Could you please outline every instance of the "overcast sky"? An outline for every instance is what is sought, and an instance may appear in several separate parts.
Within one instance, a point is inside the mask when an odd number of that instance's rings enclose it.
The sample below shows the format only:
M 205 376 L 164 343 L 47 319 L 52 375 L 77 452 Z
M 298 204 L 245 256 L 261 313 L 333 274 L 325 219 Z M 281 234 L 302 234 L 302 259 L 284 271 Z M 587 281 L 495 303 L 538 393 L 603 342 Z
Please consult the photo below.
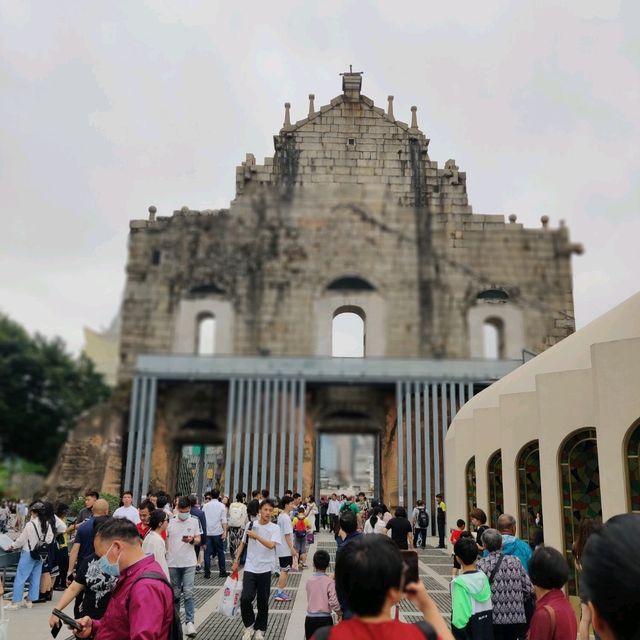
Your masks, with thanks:
M 117 309 L 123 288 L 129 218 L 144 218 L 150 203 L 164 216 L 186 204 L 195 209 L 225 207 L 234 196 L 234 167 L 251 151 L 259 160 L 273 154 L 272 136 L 282 125 L 284 101 L 291 101 L 293 120 L 306 116 L 309 93 L 316 93 L 316 109 L 341 92 L 340 70 L 364 70 L 363 92 L 382 107 L 393 93 L 395 117 L 409 122 L 411 105 L 417 105 L 419 126 L 431 140 L 430 157 L 441 164 L 453 157 L 466 173 L 470 201 L 476 213 L 515 213 L 528 226 L 539 226 L 542 213 L 550 216 L 552 227 L 565 218 L 574 240 L 585 244 L 586 255 L 573 258 L 577 325 L 581 326 L 639 289 L 640 243 L 639 135 L 640 93 L 640 2 L 633 0 L 518 1 L 320 2 L 88 2 L 0 0 L 0 309 L 32 330 L 63 336 L 74 351 L 82 345 L 82 326 L 106 327 Z

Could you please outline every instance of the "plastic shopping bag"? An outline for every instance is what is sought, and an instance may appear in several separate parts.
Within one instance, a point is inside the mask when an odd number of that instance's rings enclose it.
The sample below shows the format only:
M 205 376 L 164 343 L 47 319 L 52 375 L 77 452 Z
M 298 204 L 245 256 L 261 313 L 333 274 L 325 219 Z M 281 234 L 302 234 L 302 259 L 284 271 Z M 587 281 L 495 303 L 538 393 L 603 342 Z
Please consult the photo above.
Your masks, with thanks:
M 242 582 L 237 571 L 234 571 L 226 580 L 224 584 L 222 597 L 219 606 L 219 612 L 225 616 L 232 618 L 236 616 L 240 610 L 240 600 L 242 589 Z

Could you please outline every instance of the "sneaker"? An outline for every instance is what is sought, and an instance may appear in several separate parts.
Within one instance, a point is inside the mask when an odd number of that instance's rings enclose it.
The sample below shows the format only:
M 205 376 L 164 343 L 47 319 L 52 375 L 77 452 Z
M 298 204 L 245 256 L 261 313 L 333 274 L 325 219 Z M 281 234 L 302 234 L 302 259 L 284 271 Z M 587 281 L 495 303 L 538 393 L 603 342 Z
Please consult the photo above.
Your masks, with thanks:
M 194 637 L 196 634 L 196 628 L 194 623 L 189 621 L 186 625 L 185 634 L 188 637 Z
M 246 628 L 242 636 L 241 640 L 251 640 L 254 636 L 254 631 L 252 627 L 247 627 L 249 628 Z
M 255 631 L 254 640 L 264 640 L 264 635 L 263 631 L 259 630 Z
M 230 574 L 228 572 L 224 571 L 225 572 L 220 572 L 219 575 L 220 578 L 225 578 L 229 576 Z
M 17 610 L 23 606 L 22 602 L 15 603 L 17 602 L 10 602 L 9 604 L 5 604 L 4 606 L 4 610 L 9 610 L 9 611 L 13 610 Z
M 25 600 L 24 602 L 24 606 L 29 609 L 31 609 L 33 605 L 33 602 L 29 600 Z
M 291 597 L 288 595 L 283 591 L 278 591 L 274 596 L 274 600 L 278 602 L 287 602 L 291 600 Z

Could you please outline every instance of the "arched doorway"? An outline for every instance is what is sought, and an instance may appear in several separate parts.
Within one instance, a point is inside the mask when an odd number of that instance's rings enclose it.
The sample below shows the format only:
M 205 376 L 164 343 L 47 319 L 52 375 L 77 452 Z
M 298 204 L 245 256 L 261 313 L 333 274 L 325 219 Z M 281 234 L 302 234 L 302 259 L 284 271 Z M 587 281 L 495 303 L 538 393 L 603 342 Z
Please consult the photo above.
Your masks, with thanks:
M 569 582 L 568 586 L 570 595 L 577 595 L 578 577 L 571 550 L 576 537 L 581 519 L 586 517 L 593 518 L 602 515 L 597 449 L 596 431 L 592 428 L 588 428 L 579 431 L 570 436 L 565 442 L 560 451 L 560 467 L 562 486 L 563 509 L 564 545 L 565 554 L 570 566 Z
M 483 341 L 484 357 L 488 359 L 499 359 L 504 358 L 505 350 L 504 323 L 502 319 L 494 317 L 486 319 L 483 324 Z
M 640 512 L 640 421 L 635 426 L 631 428 L 630 433 L 627 439 L 626 453 L 627 469 L 627 482 L 629 509 L 632 512 Z
M 198 355 L 214 355 L 216 348 L 215 344 L 216 322 L 214 315 L 210 313 L 203 313 L 198 315 L 197 320 L 195 353 Z
M 477 504 L 476 479 L 476 473 L 475 456 L 468 461 L 465 470 L 465 478 L 467 502 L 467 521 L 469 521 L 469 513 Z
M 487 466 L 489 495 L 489 521 L 492 527 L 496 527 L 498 518 L 504 511 L 504 506 L 501 450 L 497 450 L 490 458 Z
M 539 444 L 537 440 L 529 443 L 522 448 L 517 459 L 518 488 L 519 502 L 519 521 L 520 531 L 519 535 L 522 539 L 530 541 L 533 539 L 536 527 L 535 521 L 536 515 L 541 512 L 541 488 Z
M 366 348 L 365 315 L 361 308 L 348 306 L 337 309 L 334 314 L 332 326 L 332 357 L 350 357 L 361 358 L 365 356 Z

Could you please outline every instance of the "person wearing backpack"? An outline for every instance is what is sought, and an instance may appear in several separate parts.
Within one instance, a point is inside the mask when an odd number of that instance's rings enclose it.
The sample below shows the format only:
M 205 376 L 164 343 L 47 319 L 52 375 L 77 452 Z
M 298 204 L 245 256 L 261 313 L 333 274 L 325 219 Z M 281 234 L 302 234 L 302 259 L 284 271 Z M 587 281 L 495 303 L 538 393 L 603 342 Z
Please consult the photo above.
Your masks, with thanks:
M 413 511 L 412 518 L 414 529 L 414 539 L 416 549 L 419 545 L 424 550 L 426 546 L 427 530 L 429 526 L 429 515 L 423 501 L 420 499 L 416 501 L 416 506 Z
M 422 582 L 404 584 L 405 569 L 400 549 L 385 535 L 360 535 L 348 542 L 349 552 L 337 555 L 335 571 L 336 590 L 343 594 L 353 614 L 351 618 L 343 621 L 334 626 L 326 626 L 318 629 L 312 637 L 316 640 L 395 640 L 399 638 L 406 640 L 453 640 L 452 634 Z M 392 610 L 405 597 L 411 601 L 423 615 L 423 621 L 416 623 L 403 622 L 392 615 Z M 356 521 L 352 514 L 346 514 L 348 519 Z
M 230 504 L 228 512 L 227 531 L 228 531 L 229 551 L 231 557 L 234 558 L 237 550 L 242 540 L 244 528 L 248 521 L 247 506 L 244 502 L 244 492 L 237 493 L 235 501 Z
M 305 511 L 304 507 L 299 507 L 297 515 L 292 518 L 293 533 L 294 541 L 294 546 L 299 558 L 299 568 L 302 569 L 306 567 L 305 563 L 308 545 L 307 544 L 307 534 L 313 531 L 313 526 L 308 518 L 304 516 Z
M 174 595 L 171 586 L 164 575 L 161 567 L 152 556 L 144 556 L 136 526 L 129 520 L 122 518 L 113 518 L 102 525 L 96 533 L 94 544 L 99 559 L 99 568 L 104 574 L 119 577 L 104 615 L 99 621 L 86 616 L 76 619 L 83 629 L 75 632 L 76 637 L 97 640 L 128 640 L 134 638 L 143 638 L 147 640 L 183 640 L 179 614 L 174 604 Z
M 54 528 L 47 517 L 45 505 L 40 501 L 32 503 L 29 509 L 31 518 L 9 550 L 21 549 L 21 551 L 13 587 L 12 603 L 5 605 L 5 609 L 14 610 L 24 606 L 31 608 L 32 604 L 40 599 L 40 579 L 42 574 L 43 564 L 49 554 L 50 546 L 54 540 L 55 536 L 66 531 L 66 526 L 61 520 L 57 519 Z M 23 602 L 24 586 L 28 580 L 29 584 L 28 598 Z

